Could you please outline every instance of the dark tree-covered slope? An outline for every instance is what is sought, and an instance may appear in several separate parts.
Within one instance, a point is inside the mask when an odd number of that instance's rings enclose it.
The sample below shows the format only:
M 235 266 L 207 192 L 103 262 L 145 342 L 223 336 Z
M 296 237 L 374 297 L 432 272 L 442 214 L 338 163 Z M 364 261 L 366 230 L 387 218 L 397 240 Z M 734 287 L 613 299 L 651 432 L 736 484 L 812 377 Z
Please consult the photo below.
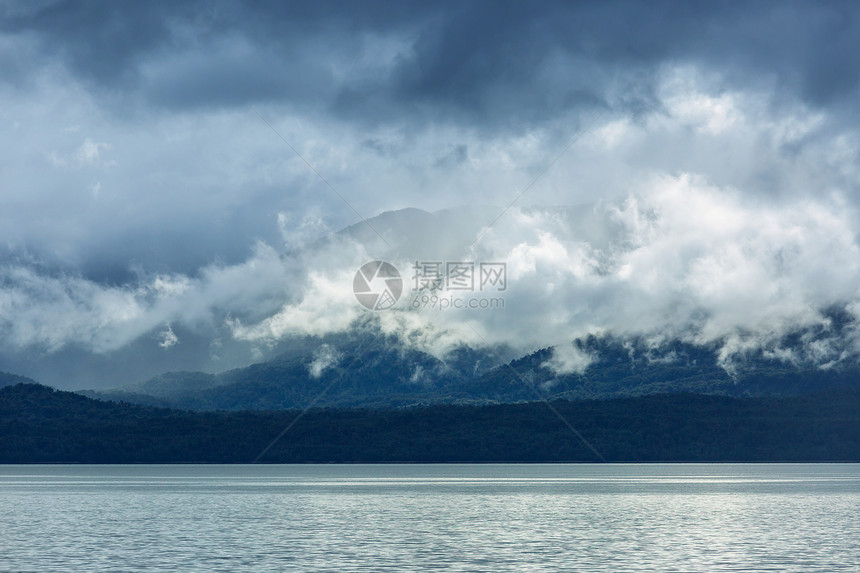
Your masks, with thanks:
M 551 406 L 608 461 L 860 461 L 860 393 L 855 390 L 830 390 L 822 393 L 784 398 L 741 398 L 679 394 L 605 400 L 555 401 Z M 192 462 L 251 463 L 268 445 L 301 414 L 297 411 L 215 412 L 180 411 L 98 401 L 32 384 L 20 384 L 0 389 L 0 463 L 161 463 Z M 259 460 L 265 462 L 515 462 L 600 461 L 597 457 L 544 402 L 479 406 L 442 405 L 394 410 L 344 409 L 311 409 Z

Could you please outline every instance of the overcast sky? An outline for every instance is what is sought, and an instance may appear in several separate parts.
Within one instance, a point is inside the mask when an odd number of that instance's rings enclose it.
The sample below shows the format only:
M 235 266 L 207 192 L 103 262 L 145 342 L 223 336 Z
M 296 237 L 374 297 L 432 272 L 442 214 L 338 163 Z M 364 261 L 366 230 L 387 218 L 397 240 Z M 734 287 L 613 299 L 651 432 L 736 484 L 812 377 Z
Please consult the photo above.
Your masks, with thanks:
M 71 2 L 3 0 L 0 4 L 0 368 L 70 388 L 112 385 L 179 368 L 215 371 L 259 360 L 287 336 L 343 331 L 370 312 L 389 332 L 439 353 L 456 342 L 510 344 L 526 351 L 592 332 L 670 336 L 719 345 L 727 359 L 756 347 L 786 357 L 779 338 L 795 328 L 828 327 L 823 311 L 836 306 L 860 314 L 860 244 L 858 240 L 860 9 L 855 2 L 396 2 Z M 409 312 L 410 292 L 391 311 L 365 311 L 352 296 L 353 274 L 362 263 L 383 257 L 401 268 L 408 291 L 412 260 L 504 261 L 509 267 L 504 311 Z M 383 213 L 408 207 L 441 213 L 429 220 L 411 212 L 370 222 L 378 232 L 332 233 Z M 828 365 L 852 348 L 836 343 L 810 348 L 807 356 Z M 554 364 L 576 369 L 584 357 L 558 355 Z

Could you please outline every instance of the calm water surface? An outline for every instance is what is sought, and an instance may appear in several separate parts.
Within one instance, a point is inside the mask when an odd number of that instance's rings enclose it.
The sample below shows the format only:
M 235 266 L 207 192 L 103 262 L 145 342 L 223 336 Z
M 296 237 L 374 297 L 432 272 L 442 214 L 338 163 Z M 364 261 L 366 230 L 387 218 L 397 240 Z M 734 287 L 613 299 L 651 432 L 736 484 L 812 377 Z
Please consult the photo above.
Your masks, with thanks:
M 231 572 L 306 571 L 763 571 L 831 572 L 860 570 L 860 464 L 765 465 L 695 464 L 614 465 L 412 465 L 140 466 L 0 466 L 0 571 L 220 571 Z

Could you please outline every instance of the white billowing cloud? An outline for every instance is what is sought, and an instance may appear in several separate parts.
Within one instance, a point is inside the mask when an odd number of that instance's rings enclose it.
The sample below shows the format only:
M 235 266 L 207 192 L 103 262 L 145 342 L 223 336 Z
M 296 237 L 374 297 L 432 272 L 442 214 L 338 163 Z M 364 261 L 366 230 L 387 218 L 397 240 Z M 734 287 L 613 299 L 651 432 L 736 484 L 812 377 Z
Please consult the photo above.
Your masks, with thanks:
M 7 265 L 0 268 L 0 279 L 4 287 L 0 292 L 0 329 L 5 344 L 21 348 L 32 345 L 39 346 L 50 352 L 61 348 L 72 341 L 98 351 L 129 342 L 128 338 L 114 336 L 116 326 L 137 322 L 146 322 L 146 329 L 154 327 L 133 291 L 125 288 L 106 288 L 76 276 L 46 276 L 29 267 Z
M 0 335 L 4 344 L 21 349 L 34 345 L 52 353 L 68 345 L 81 346 L 99 354 L 117 350 L 166 323 L 168 327 L 158 335 L 159 344 L 166 349 L 179 342 L 171 324 L 193 327 L 222 321 L 225 313 L 250 314 L 274 310 L 272 298 L 282 300 L 289 289 L 289 269 L 271 248 L 259 244 L 252 257 L 241 265 L 227 266 L 213 265 L 202 270 L 198 279 L 182 275 L 157 275 L 153 277 L 141 277 L 137 284 L 121 286 L 106 286 L 77 275 L 52 275 L 26 265 L 0 265 Z
M 170 324 L 168 323 L 163 331 L 159 335 L 159 346 L 166 350 L 174 346 L 179 343 L 179 339 L 174 332 Z
M 103 143 L 97 142 L 90 138 L 86 138 L 84 142 L 75 150 L 74 158 L 77 163 L 82 165 L 95 164 L 101 162 L 101 152 L 111 149 L 112 146 L 108 143 Z
M 152 281 L 149 288 L 159 297 L 172 296 L 177 296 L 183 294 L 191 288 L 191 280 L 184 276 L 177 276 L 157 275 Z
M 724 93 L 713 95 L 703 92 L 700 87 L 701 79 L 694 68 L 679 67 L 668 70 L 660 86 L 660 95 L 668 116 L 682 125 L 690 127 L 699 135 L 718 135 L 727 131 L 736 125 L 743 115 L 737 104 L 740 94 Z
M 552 271 L 544 275 L 562 295 L 556 296 L 554 308 L 566 314 L 574 331 L 587 324 L 620 332 L 650 331 L 668 327 L 701 343 L 713 342 L 740 330 L 776 336 L 790 328 L 821 321 L 820 308 L 856 297 L 859 274 L 853 215 L 836 202 L 832 204 L 802 200 L 774 206 L 743 198 L 739 193 L 711 187 L 691 176 L 658 178 L 644 194 L 610 210 L 611 216 L 623 226 L 619 243 L 591 255 L 603 263 L 584 275 L 580 272 L 582 256 L 578 250 L 570 259 L 571 270 L 561 272 L 550 256 L 544 257 Z M 579 297 L 578 313 L 569 311 Z
M 514 130 L 482 131 L 449 123 L 360 126 L 273 103 L 261 111 L 279 133 L 275 135 L 251 108 L 227 106 L 217 112 L 179 111 L 150 116 L 143 123 L 109 114 L 81 82 L 60 73 L 46 73 L 31 86 L 31 99 L 0 89 L 0 118 L 16 135 L 1 140 L 4 186 L 0 198 L 0 244 L 55 255 L 64 271 L 11 257 L 0 265 L 0 342 L 12 348 L 38 347 L 50 353 L 74 344 L 100 354 L 114 351 L 146 335 L 156 339 L 163 329 L 225 329 L 217 335 L 267 346 L 292 335 L 325 335 L 368 321 L 407 344 L 441 355 L 456 345 L 507 344 L 525 351 L 599 332 L 677 336 L 698 344 L 720 343 L 723 363 L 730 368 L 733 357 L 763 347 L 782 360 L 840 361 L 840 345 L 810 340 L 804 357 L 775 346 L 786 331 L 812 325 L 828 326 L 822 309 L 843 303 L 860 307 L 856 205 L 852 193 L 860 179 L 858 132 L 828 113 L 755 91 L 730 90 L 697 69 L 667 66 L 657 82 L 658 110 L 636 118 L 609 111 L 539 179 L 534 179 L 594 115 L 572 115 Z M 442 261 L 506 262 L 509 286 L 504 292 L 445 293 L 454 299 L 503 298 L 504 309 L 412 308 L 411 264 L 430 257 Z M 321 246 L 313 242 L 357 219 L 338 194 L 365 216 L 400 207 L 451 208 L 464 203 L 506 205 L 532 182 L 536 184 L 469 249 L 469 244 L 493 218 L 466 214 L 408 241 L 409 224 L 371 246 L 339 238 Z M 396 309 L 373 313 L 356 304 L 351 279 L 359 265 L 374 259 L 390 260 L 402 271 L 406 288 Z M 140 271 L 124 284 L 87 279 L 77 264 L 104 255 Z M 180 227 L 194 243 L 145 240 Z M 334 194 L 279 138 L 288 140 L 336 190 Z M 190 265 L 160 265 L 178 250 L 195 256 Z M 563 351 L 554 364 L 561 369 L 578 364 Z M 225 249 L 234 249 L 229 263 L 217 262 Z M 212 244 L 216 254 L 197 254 Z M 45 169 L 46 158 L 60 169 Z
M 247 341 L 274 342 L 290 335 L 312 335 L 317 336 L 346 330 L 361 314 L 363 309 L 357 302 L 352 291 L 352 286 L 355 273 L 360 266 L 372 258 L 366 251 L 365 246 L 341 237 L 332 237 L 329 242 L 285 261 L 292 271 L 281 287 L 291 293 L 290 297 L 275 297 L 279 308 L 267 314 L 265 318 L 252 324 L 234 317 L 228 323 L 235 338 Z M 249 297 L 244 302 L 246 308 L 254 308 L 258 302 Z M 235 280 L 243 281 L 244 277 L 237 275 Z
M 591 333 L 677 337 L 696 344 L 719 344 L 722 363 L 730 371 L 735 358 L 760 348 L 785 361 L 811 360 L 824 365 L 840 359 L 845 347 L 822 340 L 810 341 L 804 356 L 790 356 L 778 343 L 784 334 L 811 326 L 829 328 L 825 310 L 835 305 L 860 305 L 860 247 L 855 236 L 856 212 L 837 196 L 773 202 L 709 184 L 701 177 L 686 174 L 654 176 L 626 199 L 575 208 L 512 208 L 470 251 L 464 243 L 458 251 L 441 240 L 438 261 L 505 262 L 508 288 L 437 293 L 447 305 L 417 305 L 412 282 L 413 246 L 432 253 L 433 236 L 403 236 L 389 248 L 376 238 L 362 244 L 346 236 L 334 236 L 310 249 L 284 255 L 261 241 L 246 261 L 234 265 L 212 264 L 193 276 L 178 274 L 139 275 L 137 285 L 105 286 L 76 275 L 51 274 L 23 264 L 0 267 L 0 334 L 5 344 L 20 348 L 34 345 L 51 352 L 73 343 L 98 353 L 111 352 L 153 331 L 161 348 L 169 349 L 179 342 L 174 327 L 216 329 L 225 326 L 235 340 L 270 346 L 290 336 L 320 336 L 369 324 L 411 346 L 441 356 L 458 345 L 503 344 L 525 352 L 549 344 L 562 344 L 546 365 L 558 373 L 582 371 L 594 359 L 566 342 Z M 351 288 L 357 267 L 376 258 L 392 261 L 404 277 L 404 293 L 392 310 L 370 312 L 357 303 Z M 482 221 L 452 212 L 436 219 L 448 225 L 470 225 L 472 238 L 482 230 Z M 500 308 L 457 306 L 452 302 L 493 297 L 504 301 Z M 433 228 L 434 235 L 451 229 Z
M 541 274 L 545 276 L 551 270 L 555 276 L 568 276 L 584 281 L 595 272 L 599 264 L 592 251 L 592 247 L 586 242 L 570 241 L 566 243 L 548 232 L 537 228 L 537 242 L 523 241 L 510 250 L 505 259 L 511 280 Z M 556 288 L 555 281 L 547 281 L 545 287 L 549 292 Z
M 314 353 L 313 360 L 308 366 L 308 371 L 313 378 L 320 378 L 322 372 L 338 363 L 342 356 L 333 345 L 323 344 Z
M 416 128 L 397 124 L 359 126 L 273 104 L 259 110 L 279 133 L 274 133 L 253 108 L 228 107 L 216 112 L 187 111 L 146 116 L 146 122 L 113 115 L 84 84 L 60 70 L 51 70 L 31 86 L 30 98 L 0 88 L 0 121 L 18 124 L 13 137 L 0 139 L 0 153 L 6 158 L 0 204 L 0 240 L 36 247 L 73 264 L 111 256 L 116 265 L 132 261 L 192 274 L 221 255 L 235 264 L 256 239 L 294 249 L 357 220 L 355 213 L 278 137 L 284 138 L 363 216 L 407 206 L 433 210 L 469 203 L 506 205 L 533 180 L 598 113 L 572 114 L 516 131 L 481 132 L 444 121 Z M 661 108 L 638 119 L 608 110 L 525 194 L 519 204 L 567 205 L 624 198 L 656 173 L 696 173 L 720 188 L 733 187 L 748 193 L 794 196 L 849 191 L 860 177 L 857 133 L 823 112 L 795 103 L 776 104 L 767 94 L 724 89 L 719 80 L 689 68 L 667 66 L 657 85 Z M 151 239 L 159 232 L 188 229 L 183 250 Z M 169 264 L 178 250 L 188 254 L 189 264 Z M 44 169 L 46 159 L 69 169 Z
M 286 256 L 260 242 L 246 261 L 235 265 L 209 265 L 194 276 L 179 274 L 139 275 L 137 284 L 108 287 L 75 275 L 46 273 L 31 265 L 7 265 L 0 268 L 0 336 L 8 347 L 23 348 L 35 346 L 51 353 L 72 344 L 101 354 L 116 350 L 151 332 L 165 351 L 180 342 L 174 328 L 218 330 L 238 341 L 270 347 L 290 336 L 318 336 L 370 325 L 410 346 L 441 357 L 458 345 L 480 346 L 502 344 L 524 352 L 551 344 L 559 345 L 545 366 L 560 374 L 583 371 L 596 358 L 569 343 L 573 338 L 608 332 L 665 339 L 675 337 L 697 344 L 718 344 L 721 363 L 731 373 L 744 354 L 763 349 L 766 355 L 789 363 L 812 362 L 829 368 L 860 348 L 824 338 L 808 341 L 803 350 L 781 348 L 781 336 L 807 327 L 830 328 L 825 310 L 837 304 L 860 309 L 860 247 L 854 234 L 856 213 L 836 196 L 774 203 L 708 184 L 701 177 L 661 175 L 644 182 L 640 191 L 624 200 L 576 208 L 514 208 L 472 249 L 453 250 L 442 241 L 438 259 L 506 262 L 508 288 L 438 293 L 448 299 L 448 307 L 416 305 L 412 281 L 411 241 L 423 242 L 424 236 L 404 237 L 388 252 L 380 241 L 364 245 L 341 235 L 313 248 Z M 357 267 L 375 257 L 392 261 L 402 272 L 405 292 L 392 310 L 370 311 L 358 304 L 351 289 Z M 455 308 L 451 301 L 493 297 L 504 300 L 502 308 Z M 313 373 L 329 367 L 335 354 L 320 351 L 311 366 Z M 472 237 L 481 231 L 482 221 L 472 221 Z M 446 225 L 471 220 L 450 216 Z
M 643 194 L 615 206 L 599 205 L 594 214 L 620 225 L 616 238 L 602 249 L 580 239 L 576 232 L 544 222 L 537 236 L 507 248 L 511 237 L 534 232 L 530 229 L 515 230 L 510 224 L 493 235 L 490 256 L 511 261 L 512 273 L 505 313 L 498 313 L 498 331 L 513 340 L 531 340 L 538 333 L 560 340 L 589 332 L 608 330 L 619 333 L 644 333 L 667 330 L 701 344 L 724 340 L 729 354 L 742 350 L 739 338 L 756 346 L 774 340 L 791 329 L 821 323 L 823 308 L 855 299 L 860 282 L 854 213 L 838 201 L 797 200 L 776 206 L 745 198 L 736 192 L 714 188 L 691 176 L 658 178 Z
M 252 325 L 235 324 L 234 335 L 247 340 L 276 340 L 288 335 L 318 335 L 346 330 L 359 318 L 370 316 L 384 333 L 399 337 L 403 342 L 440 355 L 456 345 L 504 344 L 526 350 L 594 333 L 679 337 L 695 344 L 721 344 L 721 359 L 728 369 L 734 356 L 774 345 L 789 331 L 827 324 L 825 309 L 857 300 L 860 281 L 860 250 L 854 233 L 856 213 L 836 197 L 772 202 L 711 185 L 698 176 L 656 176 L 624 201 L 599 203 L 586 209 L 546 208 L 514 209 L 492 229 L 468 256 L 473 262 L 500 261 L 507 263 L 508 288 L 504 291 L 441 292 L 448 306 L 413 304 L 420 295 L 406 276 L 403 298 L 393 310 L 367 312 L 351 297 L 351 279 L 362 258 L 331 255 L 312 262 L 300 296 L 269 318 Z M 504 298 L 503 308 L 456 308 L 452 301 L 484 297 Z M 587 366 L 587 358 L 561 352 L 551 364 L 560 372 Z M 399 244 L 394 258 L 387 258 L 406 275 L 415 261 L 408 256 L 409 245 Z M 809 355 L 820 362 L 831 355 L 821 348 Z M 439 261 L 452 255 L 440 252 Z
M 113 166 L 114 161 L 103 161 L 102 156 L 103 152 L 112 149 L 112 145 L 105 142 L 97 142 L 91 138 L 87 138 L 70 154 L 64 155 L 56 151 L 51 151 L 48 155 L 48 157 L 54 167 L 67 167 L 71 166 L 78 167 L 101 165 L 107 167 Z M 62 132 L 69 133 L 74 133 L 77 129 L 66 129 Z
M 246 326 L 237 320 L 233 324 L 233 335 L 237 338 L 247 340 L 267 340 L 274 341 L 292 335 L 311 335 L 320 336 L 328 333 L 346 330 L 359 315 L 360 310 L 349 287 L 352 283 L 354 269 L 344 269 L 332 275 L 315 271 L 310 273 L 303 288 L 303 296 L 299 302 L 292 304 L 286 304 L 274 315 L 254 325 Z
M 558 375 L 575 373 L 576 374 L 583 374 L 587 369 L 596 359 L 594 355 L 583 350 L 572 343 L 558 344 L 553 349 L 551 358 L 541 365 L 548 368 Z
M 330 233 L 330 231 L 318 209 L 311 208 L 300 216 L 296 213 L 282 212 L 277 213 L 277 225 L 284 244 L 287 248 L 300 248 Z

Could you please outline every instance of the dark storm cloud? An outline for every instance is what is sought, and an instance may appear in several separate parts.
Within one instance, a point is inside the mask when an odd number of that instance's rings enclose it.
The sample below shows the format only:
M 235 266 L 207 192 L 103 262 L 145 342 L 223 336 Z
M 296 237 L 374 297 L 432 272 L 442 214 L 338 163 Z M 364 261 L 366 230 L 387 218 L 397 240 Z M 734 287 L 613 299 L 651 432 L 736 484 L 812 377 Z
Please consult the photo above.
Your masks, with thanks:
M 84 4 L 72 2 L 36 2 L 29 6 L 25 3 L 13 4 L 14 8 L 8 8 L 1 28 L 8 33 L 34 33 L 42 43 L 44 59 L 59 58 L 77 72 L 96 81 L 111 84 L 133 77 L 141 58 L 154 50 L 170 37 L 165 16 L 170 13 L 168 2 L 137 3 L 93 2 Z
M 815 308 L 846 303 L 860 316 L 856 233 L 860 140 L 856 113 L 860 44 L 857 4 L 832 2 L 540 2 L 85 2 L 30 0 L 0 2 L 0 365 L 58 384 L 77 363 L 80 378 L 129 368 L 147 376 L 161 362 L 166 368 L 227 368 L 240 365 L 291 333 L 316 335 L 347 329 L 360 310 L 349 287 L 358 265 L 385 256 L 407 270 L 412 251 L 456 260 L 481 232 L 475 256 L 507 261 L 517 286 L 504 313 L 433 316 L 405 312 L 386 315 L 386 331 L 447 344 L 467 340 L 476 327 L 492 342 L 544 346 L 594 331 L 611 330 L 686 336 L 696 343 L 726 340 L 727 357 L 799 325 L 824 320 Z M 305 256 L 335 231 L 386 211 L 409 207 L 443 212 L 457 205 L 507 205 L 525 189 L 529 192 L 486 233 L 481 229 L 499 213 L 456 209 L 438 225 L 417 226 L 411 210 L 375 220 L 393 220 L 390 245 L 347 241 Z M 145 355 L 146 368 L 126 360 L 127 353 Z M 582 357 L 568 356 L 558 364 L 583 365 Z M 573 218 L 564 209 L 593 205 Z
M 731 81 L 746 85 L 770 80 L 818 105 L 842 100 L 856 94 L 860 72 L 860 10 L 851 2 L 740 3 L 638 2 L 521 3 L 514 2 L 416 3 L 194 2 L 174 3 L 59 2 L 4 18 L 4 31 L 37 37 L 43 59 L 58 59 L 106 94 L 123 93 L 123 100 L 140 98 L 143 104 L 176 109 L 236 105 L 275 101 L 361 120 L 388 122 L 449 119 L 481 125 L 527 123 L 545 120 L 569 109 L 601 106 L 632 113 L 655 108 L 654 75 L 662 64 L 703 63 Z M 362 58 L 375 61 L 364 66 Z
M 851 2 L 740 3 L 642 2 L 586 2 L 531 5 L 523 3 L 465 3 L 449 11 L 442 11 L 422 26 L 414 48 L 414 55 L 397 68 L 394 83 L 406 99 L 427 99 L 462 106 L 474 112 L 493 101 L 511 104 L 533 104 L 555 112 L 578 100 L 587 99 L 594 89 L 601 93 L 620 72 L 653 71 L 662 64 L 706 63 L 737 81 L 749 83 L 758 76 L 772 77 L 785 87 L 798 89 L 811 101 L 823 103 L 855 92 L 860 78 L 860 10 Z M 518 100 L 518 94 L 530 93 L 530 101 Z

